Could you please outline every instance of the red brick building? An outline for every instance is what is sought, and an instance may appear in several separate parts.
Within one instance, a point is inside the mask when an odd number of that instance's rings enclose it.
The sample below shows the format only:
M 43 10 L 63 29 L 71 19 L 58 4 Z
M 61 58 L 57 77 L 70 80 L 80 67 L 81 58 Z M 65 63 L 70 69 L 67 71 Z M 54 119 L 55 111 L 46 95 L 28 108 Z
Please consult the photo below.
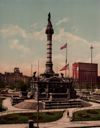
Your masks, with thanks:
M 99 88 L 100 90 L 100 76 L 98 76 L 97 79 L 97 88 Z
M 92 63 L 88 63 L 76 62 L 78 63 L 74 63 L 72 66 L 72 71 L 74 80 L 78 83 L 77 86 L 77 87 L 81 89 L 85 88 L 92 89 L 90 88 L 95 88 L 96 87 L 98 72 L 98 65 L 93 63 L 91 64 Z

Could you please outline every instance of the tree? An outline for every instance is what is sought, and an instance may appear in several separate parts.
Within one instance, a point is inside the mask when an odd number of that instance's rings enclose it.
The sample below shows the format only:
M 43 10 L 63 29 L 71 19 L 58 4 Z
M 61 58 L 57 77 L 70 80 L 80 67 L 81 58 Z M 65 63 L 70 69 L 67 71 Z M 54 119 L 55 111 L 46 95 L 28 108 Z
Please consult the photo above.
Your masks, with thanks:
M 5 88 L 5 84 L 4 80 L 0 80 L 0 88 Z

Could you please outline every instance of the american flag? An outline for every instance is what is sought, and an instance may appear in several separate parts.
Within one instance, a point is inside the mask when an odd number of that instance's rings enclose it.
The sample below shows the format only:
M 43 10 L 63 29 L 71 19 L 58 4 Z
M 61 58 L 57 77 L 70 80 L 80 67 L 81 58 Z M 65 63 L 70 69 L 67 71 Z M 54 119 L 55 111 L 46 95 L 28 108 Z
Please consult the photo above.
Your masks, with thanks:
M 59 48 L 61 49 L 61 50 L 65 48 L 67 48 L 67 43 L 65 44 Z
M 59 70 L 62 71 L 67 70 L 69 68 L 69 64 L 65 65 L 62 69 Z

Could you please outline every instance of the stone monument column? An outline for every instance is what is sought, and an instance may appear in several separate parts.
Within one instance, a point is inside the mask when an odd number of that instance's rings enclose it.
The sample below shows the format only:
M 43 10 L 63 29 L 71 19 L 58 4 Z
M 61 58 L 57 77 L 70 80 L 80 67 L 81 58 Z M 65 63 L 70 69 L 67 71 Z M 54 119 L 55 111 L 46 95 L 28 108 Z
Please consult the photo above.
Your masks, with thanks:
M 50 76 L 52 76 L 54 73 L 53 69 L 52 56 L 52 36 L 54 33 L 54 32 L 51 21 L 51 16 L 49 12 L 48 17 L 48 22 L 47 27 L 45 32 L 47 35 L 47 55 L 46 68 L 45 73 Z

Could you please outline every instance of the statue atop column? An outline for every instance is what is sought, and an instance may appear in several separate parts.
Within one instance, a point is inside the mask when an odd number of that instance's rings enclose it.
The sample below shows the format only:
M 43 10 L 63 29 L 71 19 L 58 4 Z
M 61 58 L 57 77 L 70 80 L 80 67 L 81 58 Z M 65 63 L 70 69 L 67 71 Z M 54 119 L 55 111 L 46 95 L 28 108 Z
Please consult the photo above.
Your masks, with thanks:
M 49 11 L 48 18 L 48 22 L 51 22 L 51 15 Z

